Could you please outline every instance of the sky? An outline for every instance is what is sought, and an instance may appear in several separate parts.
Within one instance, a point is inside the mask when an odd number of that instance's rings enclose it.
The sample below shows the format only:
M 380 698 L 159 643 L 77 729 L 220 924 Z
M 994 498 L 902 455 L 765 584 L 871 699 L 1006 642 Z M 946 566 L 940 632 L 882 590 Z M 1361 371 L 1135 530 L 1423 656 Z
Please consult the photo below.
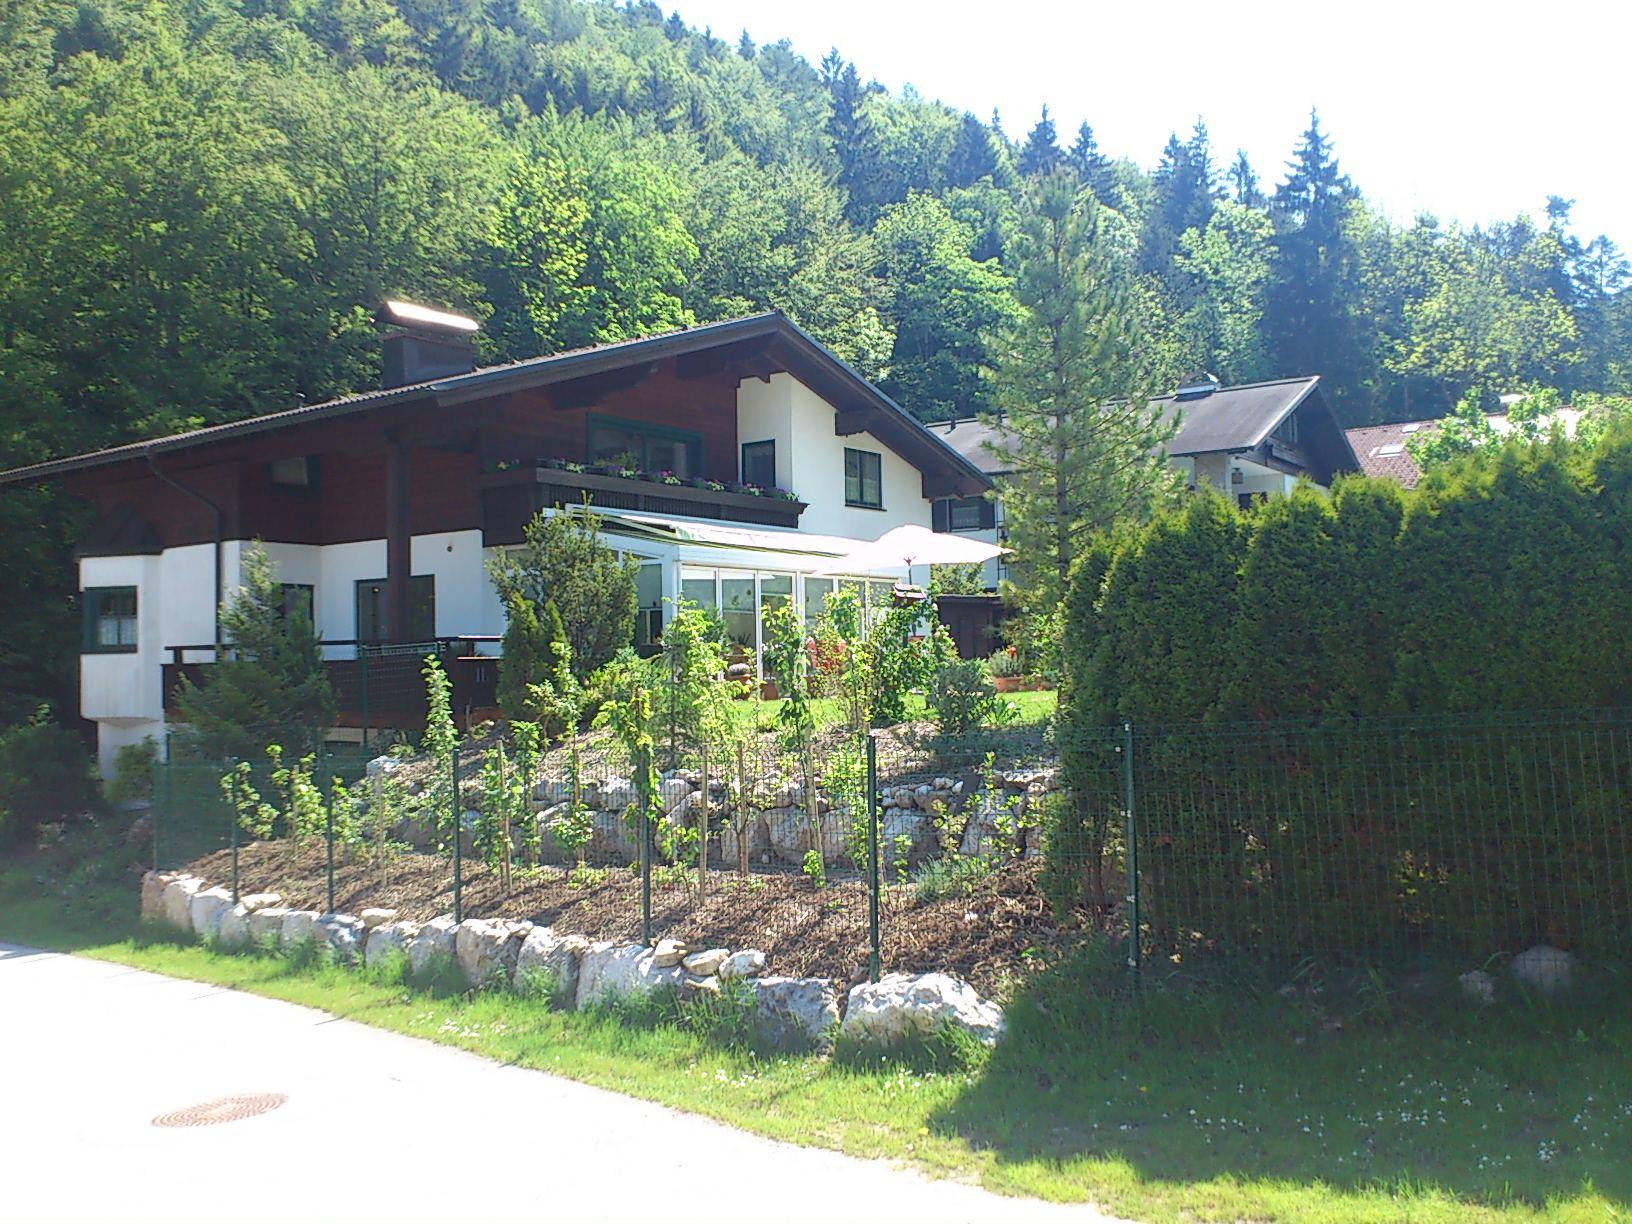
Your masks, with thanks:
M 659 0 L 691 24 L 734 42 L 744 28 L 760 44 L 785 37 L 813 63 L 835 45 L 863 76 L 898 92 L 909 83 L 922 95 L 987 118 L 995 106 L 1011 139 L 1026 134 L 1046 101 L 1064 145 L 1086 120 L 1106 154 L 1153 167 L 1170 132 L 1187 135 L 1198 117 L 1206 121 L 1220 166 L 1243 147 L 1266 186 L 1276 183 L 1314 105 L 1344 169 L 1372 203 L 1403 222 L 1423 211 L 1472 225 L 1529 213 L 1540 219 L 1549 193 L 1575 199 L 1574 228 L 1585 239 L 1604 231 L 1623 248 L 1632 248 L 1632 159 L 1626 146 L 1631 108 L 1624 59 L 1632 42 L 1632 4 L 1559 0 L 1524 4 L 1376 0 L 1366 3 L 1195 3 L 1190 0 L 1117 0 L 1116 4 L 873 0 Z

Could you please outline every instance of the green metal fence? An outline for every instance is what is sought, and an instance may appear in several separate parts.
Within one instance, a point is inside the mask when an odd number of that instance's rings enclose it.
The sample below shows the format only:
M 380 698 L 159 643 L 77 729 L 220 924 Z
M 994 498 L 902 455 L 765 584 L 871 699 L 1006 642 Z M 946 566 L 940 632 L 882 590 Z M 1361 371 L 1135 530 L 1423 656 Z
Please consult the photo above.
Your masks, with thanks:
M 1622 954 L 1632 915 L 1632 714 L 1622 709 L 1248 724 L 1227 727 L 1126 725 L 1072 732 L 1063 745 L 1072 802 L 1050 832 L 1051 883 L 1070 906 L 1107 917 L 1129 932 L 1129 961 L 1218 957 L 1402 964 L 1419 958 L 1473 962 L 1545 941 L 1590 953 Z

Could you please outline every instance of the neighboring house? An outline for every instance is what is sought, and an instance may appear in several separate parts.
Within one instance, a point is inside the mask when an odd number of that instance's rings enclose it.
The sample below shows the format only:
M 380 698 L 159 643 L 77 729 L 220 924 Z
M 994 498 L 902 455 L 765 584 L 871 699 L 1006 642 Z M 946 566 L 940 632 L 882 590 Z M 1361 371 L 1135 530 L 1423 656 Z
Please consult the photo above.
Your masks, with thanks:
M 1409 451 L 1409 444 L 1413 436 L 1433 432 L 1441 418 L 1358 427 L 1345 431 L 1365 475 L 1392 480 L 1408 489 L 1415 487 L 1423 474 Z M 1566 434 L 1573 434 L 1582 413 L 1575 409 L 1563 408 L 1543 420 L 1555 421 L 1562 426 Z M 1486 413 L 1486 419 L 1495 433 L 1506 436 L 1514 429 L 1507 412 Z M 1500 397 L 1505 407 L 1522 397 L 1515 393 Z
M 1158 401 L 1166 418 L 1179 417 L 1178 430 L 1165 449 L 1193 488 L 1205 483 L 1247 505 L 1275 493 L 1288 493 L 1300 478 L 1325 489 L 1338 474 L 1360 470 L 1360 463 L 1319 388 L 1319 375 L 1226 387 L 1209 378 L 1195 379 Z M 1002 501 L 978 494 L 938 500 L 934 508 L 934 528 L 1000 543 L 1004 535 Z M 1003 426 L 976 420 L 959 420 L 930 426 L 950 445 L 993 479 L 1006 475 L 1000 454 Z M 994 590 L 1006 569 L 996 560 L 986 567 L 986 587 Z
M 853 582 L 871 610 L 887 605 L 898 571 L 825 578 L 835 559 L 900 524 L 930 525 L 936 501 L 978 497 L 991 486 L 985 473 L 777 312 L 478 370 L 468 320 L 392 303 L 381 390 L 1 473 L 0 485 L 55 479 L 93 504 L 97 520 L 76 549 L 85 625 L 80 680 L 81 715 L 97 722 L 104 771 L 118 747 L 163 734 L 178 677 L 206 669 L 219 650 L 218 605 L 239 585 L 241 556 L 252 540 L 263 540 L 291 599 L 310 607 L 341 707 L 335 738 L 357 738 L 360 727 L 411 726 L 424 717 L 419 659 L 433 649 L 447 660 L 460 711 L 490 710 L 503 612 L 485 566 L 494 551 L 519 544 L 524 525 L 541 509 L 591 503 L 606 519 L 606 541 L 640 560 L 638 639 L 655 642 L 670 603 L 681 595 L 718 608 L 745 658 L 759 655 L 762 611 L 784 602 L 814 614 L 836 582 Z

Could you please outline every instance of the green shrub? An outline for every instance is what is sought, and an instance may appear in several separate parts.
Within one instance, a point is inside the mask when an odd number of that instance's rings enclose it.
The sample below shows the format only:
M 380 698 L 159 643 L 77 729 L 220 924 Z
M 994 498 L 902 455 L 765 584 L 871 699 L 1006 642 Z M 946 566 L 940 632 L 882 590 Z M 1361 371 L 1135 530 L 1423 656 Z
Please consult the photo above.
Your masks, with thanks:
M 962 735 L 986 725 L 1000 723 L 1012 715 L 1012 707 L 997 695 L 984 660 L 960 659 L 942 665 L 931 678 L 927 697 L 940 732 L 947 735 Z
M 151 798 L 154 770 L 157 764 L 158 745 L 150 736 L 137 743 L 124 745 L 116 750 L 114 761 L 114 776 L 105 783 L 105 795 L 111 804 L 146 801 Z
M 97 805 L 98 794 L 90 758 L 80 737 L 50 720 L 43 707 L 32 720 L 0 731 L 0 845 L 31 842 L 41 825 L 58 819 L 77 817 Z

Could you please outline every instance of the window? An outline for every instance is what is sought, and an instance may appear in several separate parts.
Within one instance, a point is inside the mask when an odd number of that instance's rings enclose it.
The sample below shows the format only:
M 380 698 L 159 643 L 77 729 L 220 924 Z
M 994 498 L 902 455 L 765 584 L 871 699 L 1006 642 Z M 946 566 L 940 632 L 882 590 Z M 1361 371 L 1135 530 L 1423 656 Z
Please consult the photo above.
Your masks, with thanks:
M 589 461 L 593 463 L 611 463 L 645 472 L 668 472 L 684 480 L 701 474 L 702 441 L 699 434 L 652 424 L 624 421 L 592 415 L 589 419 Z
M 374 643 L 385 641 L 390 636 L 386 603 L 386 579 L 360 580 L 356 584 L 356 608 L 357 640 Z M 435 575 L 417 575 L 410 578 L 410 625 L 406 640 L 423 641 L 435 638 Z
M 681 598 L 700 607 L 717 611 L 718 607 L 714 578 L 711 573 L 704 576 L 692 575 L 682 576 L 681 589 Z
M 137 650 L 137 588 L 133 586 L 90 588 L 82 592 L 84 623 L 83 653 L 131 653 Z
M 637 593 L 637 612 L 635 638 L 635 646 L 655 646 L 661 642 L 664 622 L 662 596 L 662 567 L 660 562 L 648 562 L 640 565 L 637 571 L 636 587 Z
M 879 453 L 845 447 L 845 501 L 848 506 L 875 509 L 882 509 L 881 471 L 881 457 Z
M 834 588 L 834 579 L 807 577 L 804 581 L 804 620 L 807 625 L 813 625 L 825 613 L 827 596 Z
M 297 584 L 285 583 L 280 585 L 282 590 L 282 615 L 287 618 L 298 612 L 304 614 L 308 622 L 315 623 L 314 598 L 314 587 L 309 584 Z
M 304 456 L 275 459 L 270 464 L 270 475 L 272 484 L 280 488 L 297 489 L 308 489 L 316 486 L 316 463 L 314 459 Z
M 752 576 L 721 576 L 720 584 L 721 612 L 728 640 L 734 645 L 744 647 L 751 658 L 757 648 L 756 633 L 755 582 Z
M 940 499 L 935 502 L 932 509 L 933 529 L 938 532 L 958 532 L 990 529 L 995 526 L 995 505 L 985 497 L 973 497 Z
M 775 440 L 765 440 L 742 444 L 741 450 L 741 479 L 743 483 L 769 489 L 777 486 Z
M 1286 445 L 1294 447 L 1298 445 L 1298 418 L 1295 411 L 1284 419 L 1274 432 L 1274 436 Z

